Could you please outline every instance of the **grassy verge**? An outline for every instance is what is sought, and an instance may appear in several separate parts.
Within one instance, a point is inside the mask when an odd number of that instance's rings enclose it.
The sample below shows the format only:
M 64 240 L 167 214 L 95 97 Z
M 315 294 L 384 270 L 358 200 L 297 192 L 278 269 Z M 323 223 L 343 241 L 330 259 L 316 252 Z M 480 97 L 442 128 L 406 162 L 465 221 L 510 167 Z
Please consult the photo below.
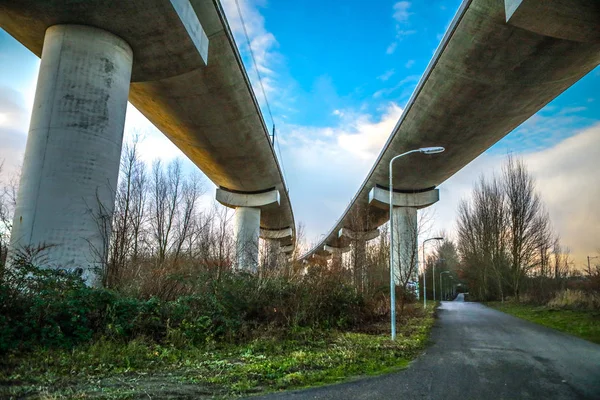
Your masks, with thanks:
M 317 335 L 311 332 L 297 332 L 294 340 L 257 339 L 244 345 L 208 345 L 202 348 L 196 347 L 179 348 L 157 344 L 140 338 L 126 343 L 102 340 L 70 350 L 56 350 L 38 349 L 25 354 L 12 354 L 0 361 L 0 398 L 105 398 L 114 399 L 143 398 L 205 398 L 237 396 L 338 382 L 353 376 L 378 374 L 405 367 L 425 345 L 433 320 L 433 308 L 398 323 L 398 340 L 393 342 L 388 339 L 387 325 L 376 327 L 374 334 L 339 332 Z
M 499 310 L 523 319 L 533 322 L 568 333 L 596 343 L 600 344 L 600 311 L 595 311 L 560 309 L 509 302 L 491 302 L 486 304 Z

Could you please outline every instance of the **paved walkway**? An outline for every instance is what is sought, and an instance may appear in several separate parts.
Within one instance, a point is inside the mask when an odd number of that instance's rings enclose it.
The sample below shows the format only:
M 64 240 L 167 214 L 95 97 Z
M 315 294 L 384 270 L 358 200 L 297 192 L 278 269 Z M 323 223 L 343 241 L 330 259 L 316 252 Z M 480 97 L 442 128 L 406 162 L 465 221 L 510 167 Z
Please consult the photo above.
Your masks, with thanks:
M 378 377 L 361 379 L 346 383 L 299 391 L 274 394 L 257 398 L 264 399 L 291 399 L 295 400 L 314 399 L 464 399 L 600 399 L 600 346 L 551 329 L 516 318 L 476 303 L 465 303 L 460 296 L 455 302 L 443 302 L 439 312 L 439 318 L 432 332 L 432 345 L 406 370 Z

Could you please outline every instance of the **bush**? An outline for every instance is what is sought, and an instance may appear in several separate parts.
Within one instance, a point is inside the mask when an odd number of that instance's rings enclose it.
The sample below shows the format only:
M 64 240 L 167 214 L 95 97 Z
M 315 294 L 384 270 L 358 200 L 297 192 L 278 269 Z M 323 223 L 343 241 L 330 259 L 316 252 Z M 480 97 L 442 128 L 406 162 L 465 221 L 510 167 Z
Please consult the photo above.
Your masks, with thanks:
M 208 275 L 198 277 L 193 294 L 170 301 L 155 298 L 143 299 L 128 297 L 111 290 L 88 288 L 78 275 L 52 269 L 39 269 L 26 262 L 20 262 L 6 270 L 0 282 L 0 354 L 13 349 L 21 350 L 36 346 L 71 348 L 80 343 L 103 337 L 126 342 L 138 337 L 145 337 L 159 343 L 169 343 L 180 346 L 189 345 L 201 345 L 215 341 L 237 341 L 251 339 L 254 334 L 266 330 L 289 332 L 301 332 L 305 329 L 324 330 L 338 328 L 352 328 L 369 319 L 375 318 L 360 295 L 327 271 L 317 269 L 295 281 L 283 278 L 261 279 L 253 275 L 242 273 L 223 274 L 217 279 Z
M 580 290 L 567 289 L 562 291 L 557 292 L 553 299 L 549 301 L 547 305 L 552 308 L 562 309 L 585 310 L 600 310 L 600 295 L 593 292 L 585 292 Z

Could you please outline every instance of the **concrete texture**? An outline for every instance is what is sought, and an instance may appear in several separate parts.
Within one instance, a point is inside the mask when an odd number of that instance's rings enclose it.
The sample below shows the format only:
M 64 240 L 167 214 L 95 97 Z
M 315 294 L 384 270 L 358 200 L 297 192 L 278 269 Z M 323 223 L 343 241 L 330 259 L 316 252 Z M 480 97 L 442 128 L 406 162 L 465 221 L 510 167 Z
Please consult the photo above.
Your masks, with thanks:
M 279 250 L 281 252 L 279 253 L 289 254 L 293 252 L 294 250 L 294 246 L 292 245 L 289 245 L 285 246 L 280 246 Z
M 293 238 L 293 231 L 291 227 L 276 230 L 260 229 L 260 217 L 263 209 L 267 209 L 280 206 L 280 198 L 279 191 L 274 189 L 256 193 L 240 193 L 226 190 L 222 188 L 217 188 L 216 193 L 216 200 L 223 205 L 235 209 L 234 229 L 236 244 L 236 264 L 237 268 L 255 271 L 258 265 L 259 237 L 266 234 L 267 239 L 279 239 L 280 245 L 289 246 Z
M 417 282 L 418 262 L 418 231 L 417 208 L 409 207 L 394 207 L 392 213 L 394 234 L 391 251 L 394 253 L 393 263 L 395 282 L 397 286 L 408 275 L 408 271 L 412 268 L 409 281 Z
M 265 239 L 269 239 L 273 240 L 280 239 L 278 240 L 284 239 L 288 239 L 292 237 L 293 236 L 293 232 L 292 228 L 287 228 L 276 230 L 272 230 L 260 228 L 260 238 Z
M 49 28 L 46 33 L 15 213 L 11 241 L 11 247 L 50 245 L 43 253 L 47 261 L 46 265 L 67 268 L 82 268 L 84 277 L 89 284 L 96 284 L 96 275 L 92 270 L 104 258 L 106 234 L 111 225 L 103 227 L 99 224 L 101 215 L 110 215 L 114 206 L 115 195 L 133 54 L 128 44 L 120 38 L 108 32 L 95 28 L 76 25 L 57 25 Z
M 275 188 L 281 195 L 281 205 L 261 209 L 261 227 L 269 229 L 295 228 L 293 213 L 286 188 L 270 137 L 223 12 L 218 0 L 135 0 L 117 3 L 98 0 L 77 1 L 41 0 L 3 0 L 0 4 L 0 26 L 37 55 L 41 56 L 44 33 L 48 26 L 65 23 L 95 26 L 115 34 L 129 43 L 135 54 L 129 100 L 139 110 L 176 145 L 219 187 L 238 192 L 253 193 Z
M 351 248 L 349 247 L 339 247 L 341 248 L 325 245 L 324 247 L 324 251 L 325 251 L 332 254 L 339 255 L 351 251 Z
M 265 207 L 271 205 L 275 205 L 279 206 L 280 202 L 279 190 L 271 190 L 263 192 L 250 194 L 248 193 L 238 193 L 226 190 L 221 188 L 217 188 L 216 193 L 216 200 L 223 205 L 230 208 L 245 207 Z
M 338 233 L 338 237 L 340 238 L 344 237 L 350 240 L 356 240 L 369 241 L 374 239 L 378 237 L 380 233 L 378 229 L 373 230 L 364 232 L 365 231 L 354 231 L 348 228 L 341 228 Z
M 429 191 L 413 193 L 392 193 L 392 202 L 395 207 L 411 207 L 417 209 L 425 208 L 439 201 L 439 189 L 429 190 Z M 386 189 L 382 189 L 378 187 L 373 187 L 369 193 L 369 204 L 385 210 L 389 210 L 390 196 L 390 192 Z
M 262 396 L 253 399 L 358 399 L 433 399 L 458 400 L 481 399 L 554 399 L 558 400 L 575 399 L 600 399 L 600 346 L 508 315 L 476 303 L 442 302 L 437 321 L 432 331 L 431 339 L 433 343 L 407 370 L 372 378 L 366 378 L 346 383 L 299 391 Z
M 524 29 L 506 22 L 505 2 L 501 0 L 465 0 L 462 4 L 405 108 L 401 117 L 360 189 L 330 231 L 303 258 L 319 252 L 324 244 L 337 246 L 339 229 L 346 227 L 352 229 L 356 221 L 357 210 L 366 210 L 360 225 L 369 229 L 375 229 L 390 219 L 387 210 L 369 206 L 369 193 L 374 187 L 388 188 L 388 164 L 391 158 L 409 150 L 430 146 L 442 146 L 446 148 L 445 153 L 431 155 L 413 154 L 395 161 L 393 186 L 399 192 L 412 193 L 435 188 L 596 67 L 600 62 L 600 42 L 589 36 L 585 42 L 555 37 L 550 27 L 556 19 L 537 18 L 543 14 L 550 16 L 547 6 L 562 10 L 557 4 L 568 4 L 568 15 L 557 19 L 574 21 L 593 30 L 598 28 L 600 17 L 596 0 L 564 1 L 560 0 L 542 1 L 521 0 L 522 5 L 530 3 L 535 7 L 517 10 L 519 20 L 536 21 L 535 25 Z
M 235 209 L 234 222 L 234 237 L 236 245 L 236 257 L 235 268 L 254 272 L 258 269 L 258 264 L 259 239 L 260 221 L 260 208 L 250 207 L 238 207 Z
M 600 3 L 596 0 L 505 0 L 506 22 L 512 25 L 547 36 L 562 39 L 591 43 L 600 41 Z

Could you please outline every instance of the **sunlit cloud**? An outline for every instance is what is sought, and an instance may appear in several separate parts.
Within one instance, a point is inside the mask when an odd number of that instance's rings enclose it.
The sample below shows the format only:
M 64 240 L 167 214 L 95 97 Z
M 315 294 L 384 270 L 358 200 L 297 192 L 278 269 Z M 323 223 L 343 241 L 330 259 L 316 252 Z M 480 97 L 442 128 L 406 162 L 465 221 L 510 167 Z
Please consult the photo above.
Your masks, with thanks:
M 580 268 L 584 265 L 587 255 L 597 254 L 600 250 L 600 183 L 600 123 L 576 133 L 553 146 L 539 151 L 528 151 L 523 148 L 515 148 L 515 154 L 523 158 L 529 171 L 536 180 L 536 186 L 546 206 L 555 230 L 560 234 L 562 245 L 569 248 L 575 265 Z M 470 199 L 473 185 L 481 175 L 489 177 L 500 172 L 507 153 L 487 152 L 476 159 L 440 186 L 440 202 L 432 207 L 435 213 L 435 231 L 446 230 L 453 238 L 456 229 L 455 220 L 456 212 L 460 199 Z

